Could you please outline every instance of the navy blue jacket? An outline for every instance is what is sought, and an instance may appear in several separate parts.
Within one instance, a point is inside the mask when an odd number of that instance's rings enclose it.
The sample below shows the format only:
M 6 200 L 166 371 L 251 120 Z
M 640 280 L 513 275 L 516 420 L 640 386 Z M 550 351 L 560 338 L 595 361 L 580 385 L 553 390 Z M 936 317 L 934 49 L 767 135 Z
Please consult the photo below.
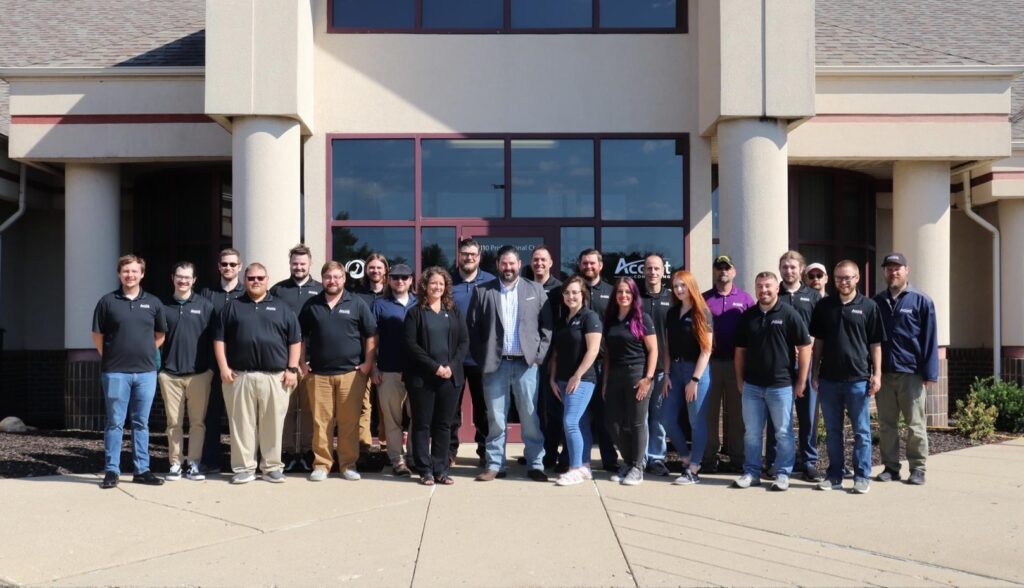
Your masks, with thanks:
M 495 275 L 478 268 L 477 274 L 474 280 L 470 282 L 464 281 L 456 266 L 450 270 L 452 279 L 452 297 L 455 304 L 458 308 L 462 317 L 468 317 L 476 287 L 490 282 L 497 279 Z M 476 366 L 475 362 L 468 352 L 463 360 L 465 365 Z
M 371 309 L 377 323 L 378 344 L 376 354 L 376 361 L 378 369 L 382 372 L 404 372 L 407 366 L 407 359 L 404 350 L 404 320 L 408 310 L 416 304 L 417 300 L 416 296 L 410 292 L 407 304 L 403 306 L 391 295 L 380 297 L 374 301 Z
M 927 381 L 938 381 L 938 357 L 937 330 L 934 305 L 931 299 L 925 294 L 909 286 L 893 301 L 887 288 L 873 297 L 879 309 L 887 338 L 882 344 L 882 366 L 885 373 L 904 373 L 919 374 Z

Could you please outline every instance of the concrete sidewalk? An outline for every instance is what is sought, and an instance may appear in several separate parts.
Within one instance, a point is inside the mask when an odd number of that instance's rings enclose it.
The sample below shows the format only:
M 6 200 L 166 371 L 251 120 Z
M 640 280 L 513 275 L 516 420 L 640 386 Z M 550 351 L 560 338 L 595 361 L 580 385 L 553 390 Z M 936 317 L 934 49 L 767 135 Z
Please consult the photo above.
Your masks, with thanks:
M 701 486 L 675 487 L 665 478 L 650 478 L 635 489 L 611 483 L 602 471 L 595 482 L 567 488 L 528 481 L 523 466 L 512 466 L 509 479 L 475 484 L 473 467 L 457 466 L 455 486 L 430 488 L 383 474 L 348 483 L 336 477 L 314 484 L 297 475 L 281 486 L 259 481 L 235 488 L 224 475 L 204 482 L 178 481 L 154 488 L 133 485 L 126 475 L 116 491 L 100 491 L 95 475 L 0 480 L 0 583 L 73 586 L 122 585 L 307 586 L 311 585 L 430 586 L 884 585 L 897 586 L 961 585 L 970 586 L 1024 585 L 1024 562 L 1019 554 L 1024 532 L 1024 439 L 931 457 L 926 487 L 873 483 L 869 495 L 812 491 L 809 483 L 795 482 L 788 493 L 728 489 L 732 476 L 704 476 Z M 519 455 L 522 447 L 509 446 L 509 455 Z

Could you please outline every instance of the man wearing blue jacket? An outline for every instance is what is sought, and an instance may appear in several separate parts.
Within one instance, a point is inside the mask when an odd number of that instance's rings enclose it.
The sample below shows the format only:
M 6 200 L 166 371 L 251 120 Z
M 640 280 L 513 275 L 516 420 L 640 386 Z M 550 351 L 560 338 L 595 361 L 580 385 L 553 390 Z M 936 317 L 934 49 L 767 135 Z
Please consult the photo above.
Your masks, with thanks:
M 876 398 L 879 424 L 881 460 L 885 469 L 875 478 L 882 482 L 900 480 L 899 441 L 898 420 L 901 413 L 907 426 L 906 452 L 910 469 L 909 484 L 920 485 L 925 484 L 925 464 L 928 453 L 925 409 L 926 397 L 925 382 L 938 382 L 938 355 L 937 332 L 934 304 L 928 296 L 910 286 L 908 281 L 909 269 L 905 255 L 894 251 L 885 256 L 882 263 L 888 288 L 877 294 L 874 299 L 879 309 L 887 337 L 883 344 L 883 372 L 881 389 Z

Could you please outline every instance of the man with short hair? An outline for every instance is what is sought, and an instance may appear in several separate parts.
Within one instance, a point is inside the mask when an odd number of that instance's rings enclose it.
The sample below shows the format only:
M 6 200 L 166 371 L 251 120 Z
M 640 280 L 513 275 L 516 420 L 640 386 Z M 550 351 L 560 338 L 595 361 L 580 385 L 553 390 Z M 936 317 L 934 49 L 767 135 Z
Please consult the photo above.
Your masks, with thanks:
M 666 340 L 666 318 L 672 303 L 671 291 L 663 286 L 666 273 L 666 264 L 664 259 L 659 253 L 649 253 L 645 258 L 643 269 L 644 281 L 641 290 L 641 300 L 644 310 L 653 320 L 657 337 L 659 358 L 656 363 L 655 375 L 651 385 L 651 396 L 648 412 L 648 426 L 649 434 L 646 458 L 646 470 L 656 476 L 669 476 L 669 471 L 666 464 L 667 444 L 666 432 L 661 419 L 664 397 L 661 392 L 666 376 L 662 368 L 662 358 L 668 352 L 665 348 Z
M 396 264 L 389 272 L 389 283 L 386 295 L 375 300 L 371 309 L 377 324 L 376 347 L 376 364 L 371 377 L 377 387 L 382 415 L 381 424 L 388 438 L 387 451 L 394 475 L 401 477 L 409 477 L 411 472 L 404 459 L 402 442 L 403 434 L 402 427 L 403 411 L 408 412 L 407 398 L 408 393 L 401 376 L 407 367 L 404 346 L 404 321 L 409 308 L 416 304 L 417 299 L 413 291 L 413 272 L 407 264 Z
M 604 395 L 603 358 L 603 347 L 594 363 L 597 384 L 588 409 L 590 413 L 590 424 L 593 438 L 597 441 L 604 471 L 618 472 L 618 456 L 613 437 L 606 424 Z M 588 288 L 589 295 L 587 305 L 590 310 L 594 310 L 603 322 L 608 305 L 612 302 L 614 287 L 600 278 L 603 267 L 603 255 L 595 248 L 586 248 L 578 254 L 577 272 L 583 279 Z M 562 293 L 558 291 L 559 301 Z M 585 448 L 586 452 L 593 448 Z M 561 308 L 560 304 L 554 308 Z
M 379 252 L 371 252 L 364 262 L 364 276 L 358 285 L 350 291 L 365 302 L 368 308 L 372 308 L 374 301 L 386 295 L 388 284 L 389 263 L 385 255 Z M 380 404 L 377 386 L 373 383 L 372 379 L 368 379 L 359 421 L 359 437 L 360 453 L 368 453 L 373 445 L 373 431 L 377 429 L 379 442 L 386 443 L 386 433 L 380 422 Z
M 115 488 L 119 482 L 121 449 L 125 419 L 130 416 L 132 427 L 132 445 L 134 469 L 133 483 L 160 485 L 165 482 L 153 474 L 150 468 L 148 420 L 156 388 L 158 349 L 162 344 L 168 330 L 161 302 L 141 289 L 141 281 L 145 274 L 145 261 L 136 255 L 125 255 L 119 258 L 117 268 L 120 287 L 100 298 L 94 310 L 92 329 L 93 344 L 101 357 L 101 382 L 105 397 L 106 423 L 104 438 L 105 466 L 101 489 Z
M 452 281 L 452 297 L 462 316 L 468 318 L 470 309 L 477 287 L 495 280 L 495 276 L 479 267 L 481 256 L 481 245 L 471 237 L 460 241 L 458 245 L 458 262 L 451 271 Z M 464 374 L 470 393 L 472 408 L 472 421 L 476 431 L 474 438 L 477 445 L 478 465 L 482 468 L 487 466 L 485 443 L 488 433 L 488 420 L 485 402 L 481 367 L 476 363 L 471 354 L 467 354 L 463 364 Z M 459 445 L 459 431 L 462 425 L 462 406 L 465 387 L 459 393 L 459 398 L 451 429 L 451 439 L 449 451 L 449 463 L 455 464 Z
M 257 449 L 262 455 L 261 469 L 263 480 L 280 484 L 285 481 L 281 459 L 283 423 L 289 405 L 289 395 L 296 389 L 301 355 L 301 333 L 297 317 L 287 305 L 268 292 L 269 278 L 266 267 L 259 263 L 252 263 L 245 269 L 245 294 L 227 303 L 218 315 L 213 340 L 214 353 L 220 370 L 231 435 L 232 484 L 245 484 L 255 479 Z
M 202 473 L 207 474 L 220 472 L 222 422 L 226 412 L 221 378 L 217 361 L 211 356 L 211 363 L 213 374 L 205 421 L 205 435 L 200 467 Z M 243 257 L 237 249 L 227 248 L 220 251 L 218 264 L 219 280 L 217 287 L 204 287 L 200 294 L 212 302 L 214 310 L 211 324 L 215 326 L 218 314 L 228 302 L 242 296 L 245 290 L 239 276 Z
M 742 415 L 741 395 L 738 391 L 742 382 L 735 379 L 734 359 L 736 328 L 742 313 L 754 306 L 755 302 L 750 295 L 735 285 L 736 268 L 728 255 L 719 255 L 713 262 L 714 287 L 702 293 L 713 316 L 713 328 L 714 346 L 710 363 L 711 381 L 706 397 L 708 438 L 701 469 L 709 474 L 719 470 L 718 450 L 724 443 L 724 453 L 730 457 L 729 472 L 741 473 L 744 462 L 744 422 Z M 719 433 L 723 428 L 724 438 L 720 438 Z
M 332 438 L 331 423 L 337 421 L 338 440 L 337 451 L 339 471 L 343 479 L 354 481 L 361 479 L 355 467 L 359 456 L 359 422 L 365 390 L 375 361 L 377 323 L 369 308 L 362 299 L 345 290 L 346 277 L 344 265 L 331 260 L 322 266 L 321 275 L 325 289 L 303 307 L 299 319 L 310 360 L 313 383 L 313 395 L 310 401 L 313 411 L 313 434 L 314 468 L 309 478 L 312 482 L 325 480 L 333 464 L 331 453 Z
M 926 396 L 925 382 L 938 382 L 939 366 L 936 317 L 933 301 L 924 293 L 911 286 L 908 280 L 910 269 L 903 253 L 893 252 L 885 256 L 882 263 L 888 288 L 877 294 L 874 300 L 880 311 L 886 336 L 882 344 L 882 386 L 876 397 L 880 438 L 879 448 L 884 469 L 876 479 L 881 482 L 900 480 L 899 441 L 898 419 L 902 415 L 907 427 L 906 452 L 910 469 L 909 484 L 924 485 L 928 447 L 925 406 Z
M 747 488 L 760 484 L 762 439 L 767 417 L 771 415 L 774 425 L 769 431 L 776 440 L 778 454 L 772 466 L 776 474 L 770 489 L 776 491 L 788 491 L 795 453 L 792 426 L 793 399 L 804 395 L 810 361 L 811 343 L 806 324 L 794 308 L 779 301 L 779 278 L 772 272 L 760 272 L 755 279 L 757 305 L 744 311 L 736 325 L 734 366 L 736 381 L 742 383 L 740 389 L 745 432 L 744 443 L 744 473 L 733 483 L 736 488 Z
M 497 267 L 500 279 L 478 287 L 470 311 L 468 324 L 475 360 L 482 368 L 485 400 L 488 419 L 488 434 L 486 442 L 487 469 L 477 477 L 476 481 L 490 481 L 504 476 L 506 432 L 510 393 L 519 415 L 529 478 L 536 481 L 548 481 L 543 469 L 544 441 L 539 422 L 537 397 L 539 365 L 544 361 L 550 341 L 552 326 L 551 310 L 542 287 L 531 281 L 520 278 L 521 263 L 517 250 L 511 246 L 504 246 L 498 252 Z
M 288 410 L 284 420 L 282 461 L 285 465 L 284 471 L 288 472 L 298 469 L 310 472 L 312 461 L 312 409 L 308 403 L 312 392 L 312 380 L 306 377 L 308 370 L 307 358 L 303 357 L 300 362 L 300 372 L 296 393 L 290 395 Z M 305 304 L 323 290 L 323 285 L 310 276 L 311 251 L 305 244 L 298 244 L 289 251 L 290 277 L 275 284 L 269 289 L 272 295 L 286 304 L 298 316 Z
M 210 335 L 213 305 L 210 301 L 194 292 L 195 268 L 191 262 L 181 261 L 174 266 L 171 277 L 175 292 L 163 302 L 168 329 L 161 351 L 161 368 L 158 378 L 166 415 L 170 469 L 164 479 L 177 481 L 182 475 L 184 463 L 182 459 L 183 427 L 187 404 L 189 422 L 188 467 L 184 474 L 191 480 L 200 481 L 206 478 L 200 469 L 205 433 L 205 419 L 213 374 L 210 367 L 212 352 Z
M 815 262 L 807 266 L 804 272 L 804 284 L 818 292 L 821 298 L 827 297 L 827 285 L 829 280 L 827 270 L 823 264 Z
M 815 340 L 812 363 L 814 385 L 818 390 L 827 433 L 829 464 L 825 480 L 815 487 L 820 490 L 841 490 L 845 462 L 844 451 L 844 415 L 849 417 L 854 436 L 853 460 L 854 466 L 854 493 L 863 494 L 869 492 L 872 463 L 870 417 L 870 399 L 878 392 L 881 382 L 882 343 L 885 337 L 881 314 L 876 303 L 858 292 L 859 270 L 855 261 L 843 260 L 836 265 L 833 274 L 838 295 L 827 297 L 818 303 L 812 316 L 810 331 Z
M 544 468 L 554 468 L 556 473 L 568 472 L 568 454 L 558 452 L 561 447 L 565 447 L 565 441 L 562 420 L 563 405 L 554 396 L 551 389 L 549 379 L 544 375 L 548 373 L 548 358 L 546 357 L 539 372 L 538 404 L 542 431 L 544 438 Z M 553 298 L 554 294 L 558 292 L 562 282 L 552 274 L 553 262 L 552 254 L 546 245 L 540 244 L 533 248 L 530 264 L 534 282 L 540 285 L 547 295 L 553 314 L 560 301 Z

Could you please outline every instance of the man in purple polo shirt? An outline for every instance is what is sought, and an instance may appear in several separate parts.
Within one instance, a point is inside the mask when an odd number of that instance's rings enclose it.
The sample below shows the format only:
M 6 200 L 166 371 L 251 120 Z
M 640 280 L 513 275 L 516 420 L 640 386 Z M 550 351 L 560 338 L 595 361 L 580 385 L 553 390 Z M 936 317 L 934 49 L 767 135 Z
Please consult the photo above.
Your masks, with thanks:
M 711 382 L 707 397 L 708 438 L 702 465 L 703 472 L 713 473 L 719 470 L 718 449 L 723 441 L 719 436 L 719 421 L 722 407 L 724 402 L 724 433 L 725 453 L 730 457 L 729 472 L 741 473 L 744 462 L 744 431 L 741 402 L 734 368 L 735 338 L 740 315 L 756 303 L 750 294 L 738 288 L 734 283 L 736 268 L 728 255 L 720 255 L 714 259 L 714 287 L 703 293 L 713 317 L 714 347 L 711 360 Z

